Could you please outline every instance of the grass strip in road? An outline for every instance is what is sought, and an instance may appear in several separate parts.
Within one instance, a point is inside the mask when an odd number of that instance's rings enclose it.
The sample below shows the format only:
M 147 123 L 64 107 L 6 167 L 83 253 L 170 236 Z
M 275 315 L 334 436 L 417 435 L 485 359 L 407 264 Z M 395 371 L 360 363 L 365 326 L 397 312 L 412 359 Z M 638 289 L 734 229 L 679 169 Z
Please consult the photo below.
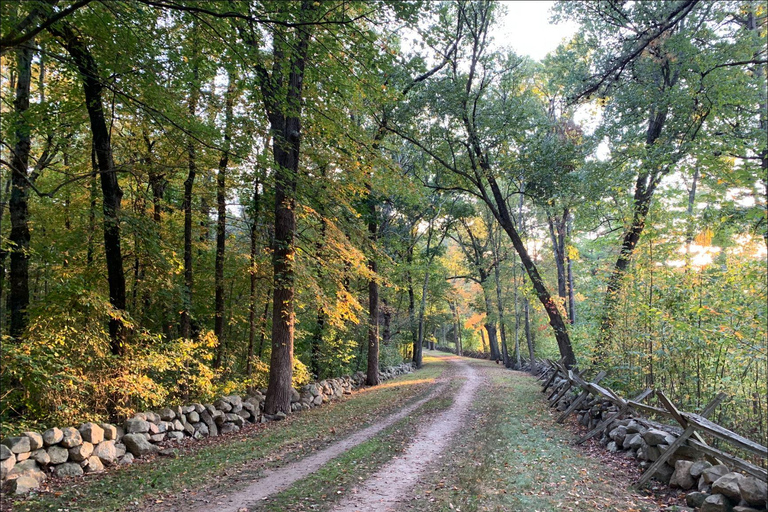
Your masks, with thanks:
M 292 416 L 280 423 L 270 423 L 246 434 L 208 440 L 205 446 L 196 446 L 192 443 L 188 452 L 183 450 L 178 458 L 157 458 L 152 461 L 118 468 L 103 474 L 61 481 L 48 492 L 43 492 L 12 503 L 9 509 L 21 511 L 76 511 L 164 510 L 175 500 L 174 495 L 189 493 L 192 488 L 198 493 L 214 486 L 231 492 L 245 485 L 265 467 L 297 460 L 339 438 L 364 427 L 414 401 L 430 390 L 446 368 L 447 363 L 439 358 L 428 358 L 423 369 L 388 381 L 377 387 L 364 389 L 343 400 Z M 8 500 L 4 499 L 3 510 L 8 510 Z
M 457 441 L 442 459 L 442 464 L 432 472 L 418 499 L 411 503 L 410 509 L 422 512 L 518 511 L 522 512 L 567 511 L 589 512 L 603 510 L 633 512 L 658 510 L 658 506 L 646 496 L 636 494 L 628 490 L 629 482 L 595 459 L 570 446 L 572 435 L 565 427 L 557 425 L 541 394 L 536 380 L 526 375 L 506 370 L 484 362 L 472 362 L 489 377 L 490 383 L 478 392 L 468 423 L 457 437 Z

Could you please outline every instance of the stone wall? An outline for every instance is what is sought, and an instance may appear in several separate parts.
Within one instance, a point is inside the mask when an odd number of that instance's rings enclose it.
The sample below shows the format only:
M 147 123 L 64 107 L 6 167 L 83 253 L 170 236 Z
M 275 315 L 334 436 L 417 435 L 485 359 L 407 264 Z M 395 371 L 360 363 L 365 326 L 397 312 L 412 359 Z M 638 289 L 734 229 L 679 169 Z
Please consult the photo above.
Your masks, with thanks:
M 677 509 L 683 511 L 700 510 L 704 512 L 755 512 L 768 510 L 768 487 L 766 483 L 754 477 L 731 471 L 727 466 L 708 459 L 685 442 L 654 475 L 655 479 L 684 492 L 688 508 Z M 616 419 L 605 429 L 599 441 L 611 453 L 622 453 L 627 457 L 635 460 L 644 471 L 681 435 L 681 429 L 657 423 L 644 418 L 627 415 Z M 590 431 L 605 419 L 618 412 L 618 407 L 610 401 L 590 395 L 575 411 L 579 423 Z M 554 407 L 559 411 L 565 411 L 577 397 L 580 390 L 573 389 L 562 397 Z M 569 384 L 565 378 L 555 377 L 552 390 L 561 389 Z
M 246 423 L 261 423 L 284 419 L 287 414 L 281 413 L 271 416 L 263 413 L 266 389 L 246 396 L 231 395 L 222 397 L 210 404 L 197 403 L 138 413 L 121 425 L 84 423 L 78 427 L 52 428 L 42 433 L 26 432 L 17 437 L 8 437 L 0 441 L 0 482 L 3 492 L 26 493 L 39 487 L 49 476 L 60 477 L 78 476 L 87 473 L 104 471 L 107 466 L 133 463 L 134 458 L 153 455 L 183 439 L 200 439 L 239 431 Z M 353 375 L 311 383 L 293 391 L 291 412 L 308 410 L 341 397 L 364 385 L 366 376 L 360 371 Z M 412 365 L 407 363 L 380 371 L 382 381 L 413 371 Z

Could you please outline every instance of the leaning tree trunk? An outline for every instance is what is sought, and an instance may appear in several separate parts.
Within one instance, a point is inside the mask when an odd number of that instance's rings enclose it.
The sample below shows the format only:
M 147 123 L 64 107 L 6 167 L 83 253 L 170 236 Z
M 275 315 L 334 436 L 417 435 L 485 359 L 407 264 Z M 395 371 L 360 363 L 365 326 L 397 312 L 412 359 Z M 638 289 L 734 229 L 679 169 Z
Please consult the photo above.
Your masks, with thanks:
M 530 256 L 524 244 L 517 231 L 500 188 L 494 177 L 490 173 L 488 168 L 488 174 L 486 178 L 491 188 L 495 205 L 494 214 L 502 227 L 509 236 L 516 251 L 530 279 L 537 297 L 544 307 L 554 331 L 560 354 L 567 368 L 576 364 L 576 359 L 564 320 L 558 309 L 557 305 L 549 293 L 539 273 L 534 261 Z
M 9 202 L 9 210 L 11 221 L 11 230 L 9 235 L 10 247 L 10 265 L 8 307 L 10 319 L 9 335 L 16 340 L 20 340 L 27 328 L 27 309 L 29 305 L 29 256 L 30 234 L 28 222 L 28 201 L 29 189 L 28 162 L 31 143 L 30 128 L 26 113 L 29 109 L 33 51 L 31 45 L 24 45 L 17 50 L 17 76 L 14 106 L 16 121 L 15 135 L 16 139 L 11 160 L 11 190 Z
M 83 84 L 86 108 L 89 116 L 95 154 L 98 165 L 103 199 L 102 203 L 105 254 L 106 258 L 110 303 L 118 314 L 109 319 L 110 351 L 116 355 L 123 355 L 128 332 L 126 327 L 117 315 L 126 308 L 126 288 L 121 247 L 119 214 L 121 207 L 122 191 L 119 186 L 113 158 L 110 137 L 103 109 L 102 96 L 103 87 L 98 75 L 98 67 L 88 47 L 78 37 L 68 24 L 62 23 L 47 29 L 55 36 L 62 40 L 64 45 L 77 67 Z
M 612 333 L 616 318 L 618 303 L 624 277 L 628 270 L 636 246 L 642 234 L 655 190 L 664 172 L 659 168 L 641 170 L 636 181 L 634 193 L 632 222 L 623 237 L 622 243 L 619 254 L 607 284 L 602 315 L 600 321 L 600 334 L 597 341 L 593 358 L 595 362 L 600 362 L 605 359 L 612 343 Z M 661 134 L 668 113 L 667 108 L 663 106 L 660 110 L 653 109 L 649 118 L 646 136 L 646 146 L 651 146 L 657 141 Z

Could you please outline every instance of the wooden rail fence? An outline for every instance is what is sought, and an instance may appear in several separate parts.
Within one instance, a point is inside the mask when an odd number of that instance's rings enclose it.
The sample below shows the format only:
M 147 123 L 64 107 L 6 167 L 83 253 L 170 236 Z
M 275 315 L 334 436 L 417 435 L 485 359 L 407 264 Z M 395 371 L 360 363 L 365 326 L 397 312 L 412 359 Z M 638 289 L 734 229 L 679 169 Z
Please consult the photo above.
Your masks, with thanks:
M 644 486 L 662 465 L 685 443 L 704 455 L 763 480 L 768 480 L 768 471 L 750 462 L 708 445 L 700 434 L 706 434 L 722 440 L 763 459 L 768 459 L 768 448 L 746 438 L 707 419 L 726 398 L 726 394 L 720 393 L 698 414 L 680 411 L 662 391 L 647 389 L 632 399 L 626 400 L 606 386 L 602 386 L 598 383 L 605 377 L 606 372 L 600 372 L 589 382 L 585 380 L 586 370 L 568 369 L 559 361 L 545 360 L 538 365 L 538 376 L 543 383 L 542 393 L 555 383 L 558 376 L 567 382 L 560 387 L 555 386 L 548 398 L 552 408 L 572 389 L 579 388 L 582 392 L 556 420 L 560 424 L 581 405 L 591 394 L 618 406 L 618 411 L 611 414 L 586 434 L 576 440 L 574 444 L 580 444 L 605 432 L 616 419 L 631 412 L 640 413 L 652 413 L 674 420 L 682 429 L 682 433 L 644 472 L 635 484 L 636 488 Z M 643 403 L 646 399 L 655 394 L 663 408 L 656 407 Z

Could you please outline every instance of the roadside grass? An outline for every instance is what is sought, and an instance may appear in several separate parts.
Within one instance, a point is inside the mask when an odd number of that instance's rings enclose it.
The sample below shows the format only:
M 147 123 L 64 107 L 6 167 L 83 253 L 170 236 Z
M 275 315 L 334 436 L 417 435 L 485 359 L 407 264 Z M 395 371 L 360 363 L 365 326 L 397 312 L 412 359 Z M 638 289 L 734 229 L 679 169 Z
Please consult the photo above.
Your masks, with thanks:
M 370 476 L 396 456 L 403 453 L 418 433 L 418 425 L 432 416 L 449 408 L 453 403 L 452 397 L 458 386 L 455 382 L 446 393 L 448 396 L 434 398 L 420 407 L 408 417 L 385 429 L 374 437 L 360 444 L 332 460 L 318 471 L 298 482 L 285 491 L 271 497 L 260 504 L 248 507 L 248 512 L 275 512 L 312 510 L 318 512 L 328 511 L 358 485 L 364 484 L 366 477 Z
M 506 370 L 484 362 L 476 361 L 470 364 L 480 365 L 490 381 L 477 395 L 471 414 L 472 419 L 443 458 L 441 466 L 431 473 L 417 500 L 411 502 L 411 509 L 423 512 L 445 511 L 460 512 L 487 511 L 518 511 L 522 512 L 571 511 L 587 512 L 602 510 L 637 512 L 659 509 L 650 498 L 636 494 L 628 489 L 629 482 L 598 461 L 571 447 L 572 434 L 564 427 L 555 423 L 553 415 L 542 398 L 537 381 L 529 376 Z
M 190 443 L 180 448 L 179 458 L 160 458 L 114 469 L 102 474 L 54 482 L 49 491 L 18 500 L 5 499 L 1 510 L 35 511 L 63 511 L 161 510 L 176 497 L 207 492 L 216 493 L 217 488 L 231 492 L 245 485 L 266 468 L 297 460 L 352 432 L 362 428 L 418 399 L 432 388 L 447 366 L 443 359 L 426 357 L 424 367 L 417 372 L 400 376 L 374 388 L 366 388 L 340 400 L 300 414 L 292 415 L 282 422 L 254 426 L 244 432 L 225 438 L 208 439 L 205 443 Z

